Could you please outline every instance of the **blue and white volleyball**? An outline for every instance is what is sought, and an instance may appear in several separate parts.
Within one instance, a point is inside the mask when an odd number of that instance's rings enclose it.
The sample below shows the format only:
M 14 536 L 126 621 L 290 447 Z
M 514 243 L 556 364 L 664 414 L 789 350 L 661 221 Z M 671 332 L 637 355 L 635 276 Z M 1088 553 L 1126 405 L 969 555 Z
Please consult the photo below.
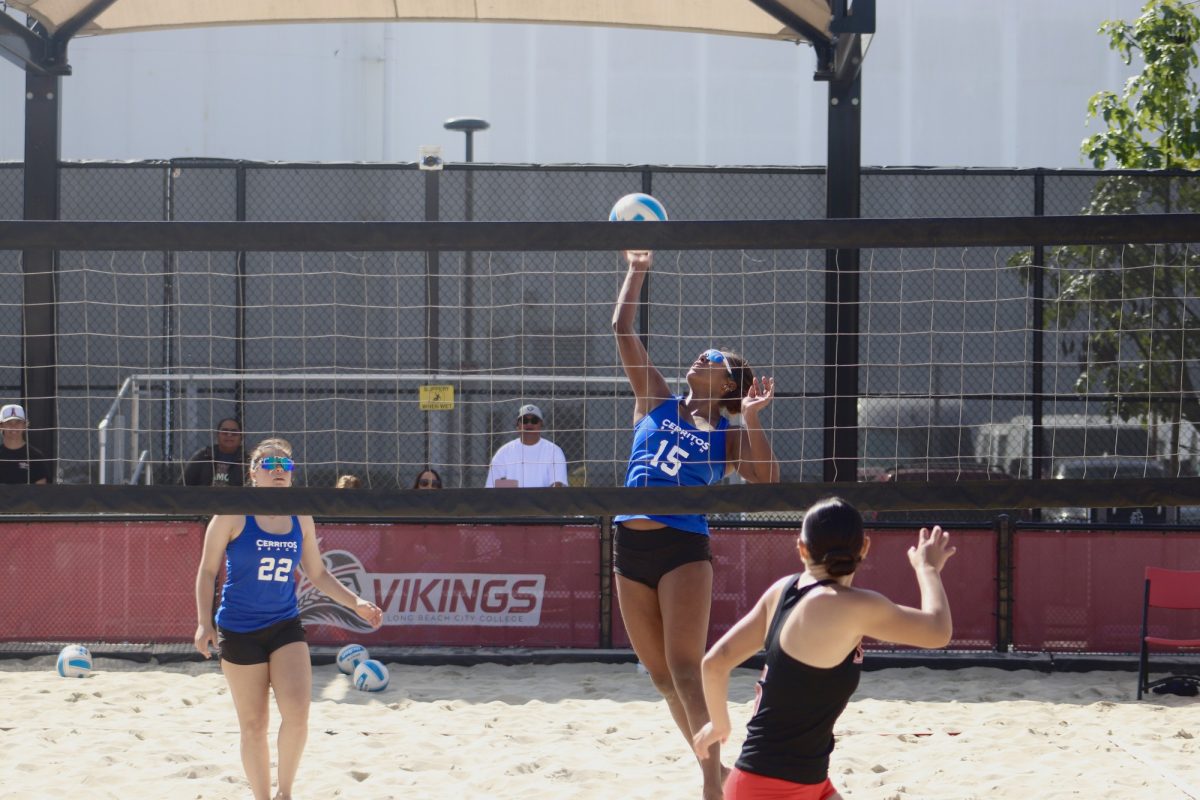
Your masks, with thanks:
M 610 212 L 609 221 L 667 221 L 668 217 L 664 206 L 659 200 L 645 193 L 632 193 L 622 197 L 615 203 Z
M 68 645 L 61 650 L 57 658 L 56 669 L 59 675 L 63 677 L 82 678 L 90 674 L 93 666 L 93 660 L 90 651 L 82 645 Z
M 359 664 L 369 659 L 370 657 L 368 650 L 360 644 L 348 644 L 339 650 L 336 657 L 336 662 L 338 667 L 341 672 L 348 675 L 352 675 Z
M 353 680 L 355 688 L 361 691 L 378 692 L 385 690 L 389 683 L 389 674 L 385 665 L 375 659 L 367 659 L 356 667 L 353 674 Z

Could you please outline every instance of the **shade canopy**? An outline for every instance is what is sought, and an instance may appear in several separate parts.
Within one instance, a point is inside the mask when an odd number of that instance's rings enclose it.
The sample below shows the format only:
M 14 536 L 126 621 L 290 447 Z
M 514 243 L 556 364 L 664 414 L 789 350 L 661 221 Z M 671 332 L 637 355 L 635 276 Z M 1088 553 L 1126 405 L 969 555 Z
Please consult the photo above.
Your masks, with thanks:
M 829 0 L 770 0 L 761 4 L 778 12 L 779 18 L 797 21 L 793 29 L 751 0 L 203 0 L 98 0 L 102 11 L 76 31 L 83 35 L 209 26 L 362 21 L 418 21 L 538 23 L 623 27 L 683 31 L 801 41 L 811 39 L 812 32 L 829 33 L 831 12 Z M 51 34 L 70 29 L 96 13 L 97 0 L 8 0 L 7 6 L 39 21 Z

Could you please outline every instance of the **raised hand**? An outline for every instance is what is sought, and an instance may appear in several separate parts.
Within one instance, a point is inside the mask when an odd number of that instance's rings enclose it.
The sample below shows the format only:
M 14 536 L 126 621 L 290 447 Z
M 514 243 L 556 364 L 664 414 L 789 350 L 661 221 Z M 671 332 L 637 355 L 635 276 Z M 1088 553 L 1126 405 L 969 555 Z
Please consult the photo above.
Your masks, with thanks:
M 950 534 L 939 526 L 935 526 L 931 531 L 925 527 L 919 530 L 917 545 L 909 548 L 908 552 L 909 560 L 915 570 L 927 565 L 940 572 L 948 559 L 956 553 L 956 547 L 950 545 Z
M 622 252 L 630 268 L 642 271 L 646 271 L 651 267 L 653 259 L 653 251 L 640 251 L 628 250 Z
M 767 406 L 774 397 L 775 382 L 773 377 L 760 377 L 754 379 L 741 403 L 741 412 L 744 417 L 747 413 L 756 414 Z

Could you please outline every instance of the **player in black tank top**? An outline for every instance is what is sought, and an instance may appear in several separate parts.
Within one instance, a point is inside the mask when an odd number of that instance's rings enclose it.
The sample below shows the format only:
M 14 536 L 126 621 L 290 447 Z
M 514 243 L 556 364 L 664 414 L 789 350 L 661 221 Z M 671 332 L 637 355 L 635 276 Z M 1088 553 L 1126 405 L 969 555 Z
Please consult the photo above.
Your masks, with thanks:
M 835 667 L 822 669 L 808 665 L 788 655 L 780 645 L 780 631 L 789 614 L 803 597 L 818 587 L 836 583 L 831 579 L 799 585 L 803 573 L 793 576 L 777 606 L 766 640 L 766 661 L 756 690 L 757 698 L 755 711 L 747 727 L 747 737 L 735 766 L 750 772 L 799 783 L 816 784 L 826 780 L 830 755 L 833 749 L 833 727 L 858 685 L 862 662 L 861 648 L 856 647 Z
M 827 498 L 807 510 L 797 548 L 806 571 L 777 581 L 759 600 L 753 609 L 727 632 L 705 656 L 702 670 L 706 702 L 711 720 L 694 738 L 694 749 L 702 760 L 713 743 L 726 741 L 731 729 L 727 701 L 729 677 L 731 670 L 764 648 L 767 660 L 757 690 L 759 696 L 742 752 L 724 787 L 726 800 L 759 800 L 766 797 L 793 800 L 837 800 L 840 796 L 827 777 L 835 723 L 858 685 L 863 637 L 927 648 L 943 647 L 951 638 L 952 620 L 939 572 L 955 550 L 942 528 L 922 529 L 908 555 L 922 596 L 920 609 L 899 606 L 874 591 L 852 588 L 853 573 L 870 548 L 858 511 L 839 498 Z

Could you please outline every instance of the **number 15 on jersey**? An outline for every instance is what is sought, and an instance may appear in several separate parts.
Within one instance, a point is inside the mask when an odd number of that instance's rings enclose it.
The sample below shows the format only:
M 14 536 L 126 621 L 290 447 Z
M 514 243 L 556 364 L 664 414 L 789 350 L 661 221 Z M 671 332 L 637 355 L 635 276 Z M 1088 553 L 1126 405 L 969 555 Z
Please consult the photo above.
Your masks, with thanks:
M 672 478 L 678 474 L 682 466 L 682 461 L 689 457 L 689 452 L 677 445 L 673 445 L 667 450 L 670 441 L 664 439 L 660 443 L 657 451 L 650 462 L 650 467 L 656 467 Z

